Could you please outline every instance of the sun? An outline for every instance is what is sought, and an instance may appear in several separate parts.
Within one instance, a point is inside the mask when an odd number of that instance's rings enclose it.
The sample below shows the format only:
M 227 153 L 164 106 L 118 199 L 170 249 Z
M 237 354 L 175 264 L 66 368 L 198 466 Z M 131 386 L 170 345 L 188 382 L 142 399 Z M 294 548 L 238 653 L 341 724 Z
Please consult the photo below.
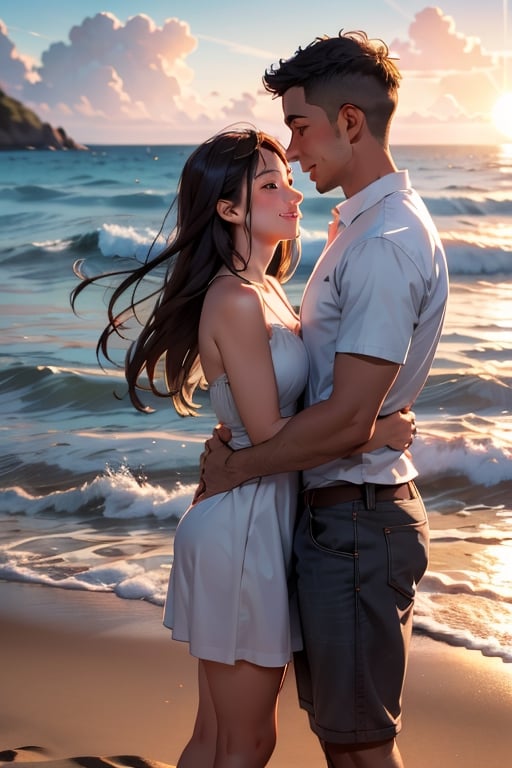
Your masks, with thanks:
M 496 101 L 493 107 L 491 115 L 492 121 L 495 127 L 500 132 L 512 140 L 512 92 L 506 92 Z

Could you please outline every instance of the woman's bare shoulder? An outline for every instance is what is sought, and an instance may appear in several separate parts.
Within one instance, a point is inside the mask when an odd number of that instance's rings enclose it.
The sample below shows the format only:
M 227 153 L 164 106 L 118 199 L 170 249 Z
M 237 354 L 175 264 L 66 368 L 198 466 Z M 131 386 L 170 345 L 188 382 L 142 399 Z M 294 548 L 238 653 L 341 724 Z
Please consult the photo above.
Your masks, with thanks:
M 220 275 L 213 280 L 208 289 L 205 298 L 204 309 L 212 309 L 223 312 L 227 312 L 256 313 L 261 314 L 262 306 L 262 302 L 260 294 L 257 287 L 241 279 L 234 275 Z

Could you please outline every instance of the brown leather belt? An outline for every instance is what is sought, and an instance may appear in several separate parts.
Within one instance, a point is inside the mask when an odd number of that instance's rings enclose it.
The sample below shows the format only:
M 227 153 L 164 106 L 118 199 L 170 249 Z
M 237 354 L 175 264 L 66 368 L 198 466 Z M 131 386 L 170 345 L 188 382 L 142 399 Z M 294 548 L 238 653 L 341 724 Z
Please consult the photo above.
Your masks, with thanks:
M 398 484 L 376 484 L 366 483 L 360 484 L 344 483 L 307 490 L 303 491 L 303 499 L 305 504 L 312 507 L 328 507 L 347 502 L 356 501 L 366 501 L 368 497 L 368 491 L 376 502 L 399 500 L 409 500 L 418 496 L 414 482 L 410 481 Z

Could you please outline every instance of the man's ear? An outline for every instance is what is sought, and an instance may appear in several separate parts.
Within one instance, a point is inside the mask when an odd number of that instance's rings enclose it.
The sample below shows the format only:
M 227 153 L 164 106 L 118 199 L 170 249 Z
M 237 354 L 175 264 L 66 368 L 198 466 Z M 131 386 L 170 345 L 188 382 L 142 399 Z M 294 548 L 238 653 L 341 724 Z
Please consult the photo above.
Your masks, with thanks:
M 366 118 L 364 112 L 354 105 L 347 103 L 342 106 L 339 111 L 337 121 L 338 127 L 342 130 L 346 132 L 351 142 L 354 143 L 358 141 L 365 124 Z
M 226 221 L 230 223 L 239 223 L 241 217 L 241 213 L 238 207 L 235 206 L 231 201 L 220 199 L 216 205 L 216 209 L 219 216 Z

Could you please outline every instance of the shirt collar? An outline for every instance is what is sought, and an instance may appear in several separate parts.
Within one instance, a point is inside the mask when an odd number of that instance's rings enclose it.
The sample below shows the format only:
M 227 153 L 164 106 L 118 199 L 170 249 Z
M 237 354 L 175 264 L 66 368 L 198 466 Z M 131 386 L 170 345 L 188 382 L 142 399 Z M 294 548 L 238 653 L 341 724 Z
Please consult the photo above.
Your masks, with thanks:
M 339 220 L 345 227 L 350 225 L 359 215 L 382 200 L 384 197 L 401 190 L 411 190 L 409 176 L 407 169 L 390 173 L 378 179 L 367 186 L 351 197 L 345 200 L 336 206 L 339 216 Z

